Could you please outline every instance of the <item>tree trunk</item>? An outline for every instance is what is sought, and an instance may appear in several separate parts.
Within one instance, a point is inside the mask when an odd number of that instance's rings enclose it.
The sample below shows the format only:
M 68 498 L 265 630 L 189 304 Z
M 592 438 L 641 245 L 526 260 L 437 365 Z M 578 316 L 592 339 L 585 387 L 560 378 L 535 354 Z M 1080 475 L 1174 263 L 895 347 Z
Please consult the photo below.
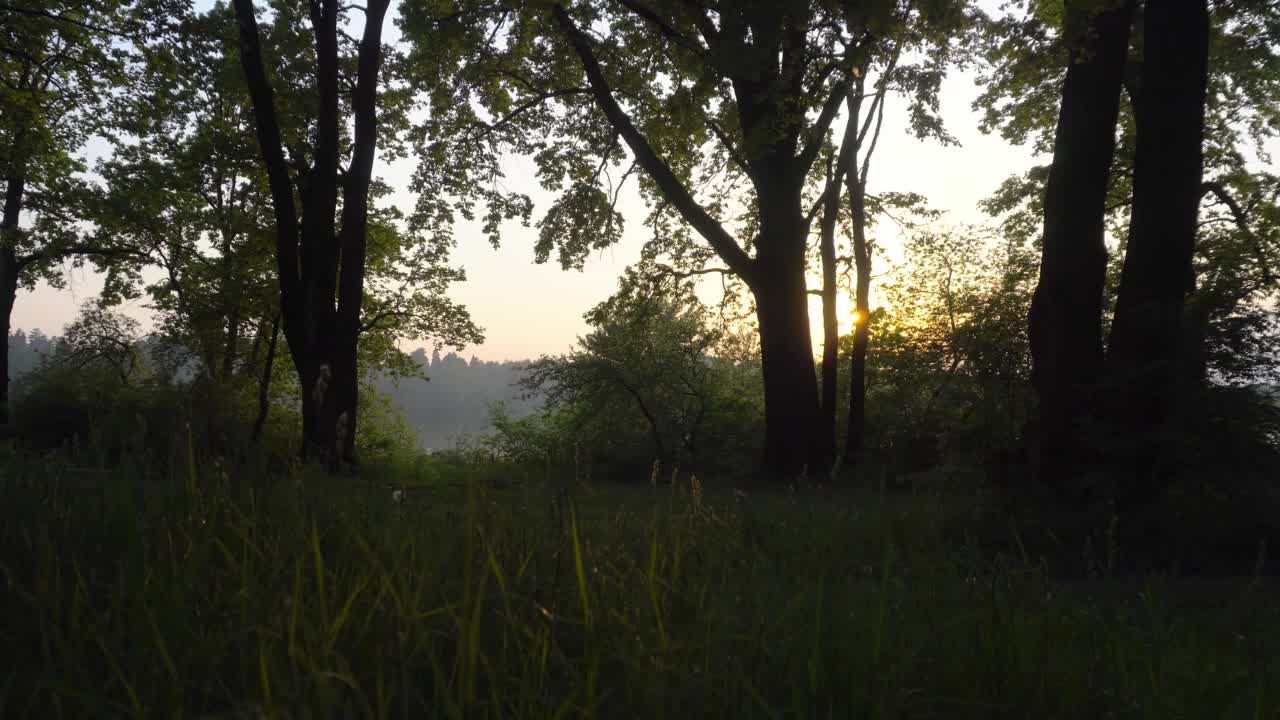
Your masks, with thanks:
M 361 312 L 364 290 L 365 261 L 367 249 L 368 196 L 375 156 L 377 135 L 376 96 L 377 79 L 381 63 L 381 28 L 390 0 L 369 0 L 366 9 L 366 25 L 360 45 L 356 84 L 352 104 L 354 116 L 353 151 L 343 195 L 342 227 L 339 239 L 343 259 L 338 288 L 337 329 L 341 344 L 337 358 L 341 370 L 339 430 L 340 451 L 345 462 L 355 462 L 355 439 L 358 419 L 359 379 L 357 349 L 361 328 Z
M 818 440 L 829 448 L 830 455 L 834 457 L 837 409 L 838 364 L 839 337 L 837 307 L 837 282 L 835 236 L 839 207 L 840 176 L 829 161 L 828 165 L 821 223 L 820 248 L 822 279 L 823 350 L 819 436 Z
M 789 480 L 805 472 L 814 473 L 826 470 L 831 458 L 831 446 L 822 442 L 819 426 L 819 397 L 808 314 L 808 297 L 805 274 L 805 226 L 800 200 L 800 184 L 781 177 L 774 187 L 760 193 L 761 236 L 757 258 L 758 270 L 751 284 L 759 327 L 766 412 L 764 465 L 767 474 L 776 480 Z
M 1115 458 L 1123 474 L 1120 496 L 1128 501 L 1148 500 L 1159 488 L 1158 472 L 1159 438 L 1177 377 L 1184 302 L 1188 292 L 1201 189 L 1204 114 L 1208 68 L 1209 16 L 1206 0 L 1151 0 L 1145 8 L 1143 75 L 1134 102 L 1137 136 L 1130 232 L 1111 334 L 1107 362 L 1109 416 L 1126 435 Z
M 25 178 L 10 176 L 5 179 L 6 187 L 3 214 L 0 218 L 0 338 L 0 426 L 8 425 L 10 419 L 9 392 L 10 381 L 9 372 L 9 337 L 11 330 L 11 314 L 15 303 L 20 269 L 15 247 L 25 188 Z
M 251 435 L 251 442 L 256 444 L 260 440 L 269 412 L 269 391 L 280 328 L 280 315 L 278 314 L 273 318 L 271 334 L 268 342 L 264 364 L 258 387 L 258 409 Z
M 851 159 L 844 177 L 851 210 L 853 256 L 855 271 L 855 323 L 850 362 L 850 389 L 844 454 L 847 466 L 856 467 L 865 443 L 866 411 L 866 359 L 869 342 L 870 311 L 869 304 L 869 289 L 871 277 L 871 255 L 866 233 L 867 221 L 865 192 L 870 160 L 882 125 L 888 77 L 896 66 L 899 54 L 895 53 L 880 81 L 875 100 L 865 120 L 860 119 L 866 72 L 859 74 L 855 90 L 847 100 L 849 115 L 845 144 L 852 147 Z M 866 152 L 862 153 L 862 146 L 874 115 L 876 131 Z M 863 165 L 858 167 L 859 154 Z
M 241 305 L 237 302 L 233 307 L 227 321 L 226 333 L 223 351 L 221 374 L 223 381 L 230 381 L 234 375 L 240 339 L 241 321 L 240 317 L 241 311 Z
M 10 406 L 9 391 L 10 385 L 9 366 L 10 362 L 9 341 L 11 330 L 11 315 L 16 299 L 17 277 L 15 257 L 12 251 L 6 248 L 0 250 L 0 335 L 3 339 L 0 349 L 0 426 L 8 425 L 10 421 Z
M 754 293 L 761 341 L 762 369 L 766 409 L 764 467 L 769 476 L 777 480 L 790 480 L 802 473 L 823 470 L 827 461 L 818 438 L 818 393 L 808 319 L 807 294 L 794 292 L 796 278 L 772 277 Z M 803 277 L 798 282 L 803 288 Z
M 855 326 L 850 364 L 850 387 L 848 424 L 846 429 L 845 456 L 847 462 L 855 464 L 864 446 L 866 403 L 866 360 L 869 343 L 869 288 L 871 276 L 871 256 L 866 234 L 865 192 L 862 183 L 856 180 L 851 172 L 849 190 L 853 219 L 853 250 L 856 280 L 855 295 L 855 309 L 858 321 Z
M 1043 251 L 1039 282 L 1033 297 L 1029 322 L 1033 378 L 1040 399 L 1037 476 L 1047 485 L 1067 494 L 1079 495 L 1067 487 L 1080 465 L 1093 457 L 1082 437 L 1092 391 L 1100 375 L 1102 363 L 1101 317 L 1106 259 L 1104 239 L 1105 204 L 1133 6 L 1130 0 L 1122 0 L 1123 5 L 1094 12 L 1089 2 L 1067 0 L 1065 33 L 1072 44 L 1071 63 L 1067 71 L 1055 139 L 1054 156 L 1045 193 Z

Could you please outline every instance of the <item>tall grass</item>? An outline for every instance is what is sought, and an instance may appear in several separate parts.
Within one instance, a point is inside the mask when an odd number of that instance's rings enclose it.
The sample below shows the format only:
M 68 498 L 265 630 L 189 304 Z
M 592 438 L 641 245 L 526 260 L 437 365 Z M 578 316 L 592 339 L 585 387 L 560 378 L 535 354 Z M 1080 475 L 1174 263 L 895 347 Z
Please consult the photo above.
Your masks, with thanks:
M 1055 584 L 1032 559 L 983 558 L 973 546 L 946 544 L 943 531 L 971 516 L 970 508 L 942 498 L 752 493 L 748 498 L 706 488 L 696 512 L 687 490 L 583 486 L 568 492 L 531 483 L 497 491 L 467 475 L 417 486 L 409 476 L 367 482 L 296 472 L 283 478 L 195 462 L 171 462 L 172 472 L 134 462 L 113 470 L 84 471 L 54 456 L 37 460 L 13 456 L 0 464 L 1 641 L 8 661 L 0 666 L 0 717 L 177 716 L 532 718 L 616 717 L 1275 718 L 1280 711 L 1280 617 L 1273 597 L 1243 587 L 1222 605 L 1189 604 L 1161 578 L 1103 589 Z

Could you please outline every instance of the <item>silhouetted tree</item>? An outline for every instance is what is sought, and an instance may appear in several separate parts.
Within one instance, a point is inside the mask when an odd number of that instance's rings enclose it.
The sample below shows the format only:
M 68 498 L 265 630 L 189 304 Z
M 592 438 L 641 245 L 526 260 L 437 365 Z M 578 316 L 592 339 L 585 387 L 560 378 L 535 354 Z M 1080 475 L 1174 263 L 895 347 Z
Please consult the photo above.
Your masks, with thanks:
M 389 0 L 368 0 L 363 10 L 364 28 L 357 52 L 355 80 L 350 102 L 353 130 L 347 167 L 341 167 L 343 125 L 340 84 L 339 21 L 346 14 L 339 0 L 317 0 L 309 6 L 316 56 L 314 88 L 318 98 L 310 160 L 292 156 L 293 164 L 306 163 L 294 177 L 284 152 L 281 119 L 262 55 L 262 43 L 252 0 L 235 0 L 234 7 L 240 28 L 241 58 L 256 119 L 258 141 L 270 186 L 276 226 L 276 255 L 283 331 L 302 386 L 304 457 L 352 462 L 357 421 L 358 386 L 357 347 L 362 325 L 370 183 L 377 144 L 377 84 L 382 62 L 382 28 Z
M 1156 464 L 1160 446 L 1159 437 L 1175 388 L 1179 357 L 1188 350 L 1182 339 L 1184 300 L 1195 284 L 1192 267 L 1202 186 L 1202 160 L 1210 29 L 1207 0 L 1148 0 L 1144 10 L 1141 66 L 1129 90 L 1137 128 L 1131 223 L 1107 355 L 1108 386 L 1104 396 L 1109 418 L 1125 437 L 1115 459 L 1123 470 L 1119 497 L 1127 503 L 1150 498 L 1159 485 Z
M 1100 5 L 1089 0 L 1067 0 L 1064 33 L 1070 54 L 1053 148 L 1053 161 L 1045 189 L 1043 250 L 1039 283 L 1034 294 L 1029 319 L 1034 382 L 1040 398 L 1038 475 L 1043 482 L 1062 489 L 1083 457 L 1080 426 L 1089 415 L 1089 399 L 1102 370 L 1103 352 L 1100 322 L 1107 257 L 1104 241 L 1105 202 L 1115 143 L 1115 132 L 1133 8 L 1131 0 Z

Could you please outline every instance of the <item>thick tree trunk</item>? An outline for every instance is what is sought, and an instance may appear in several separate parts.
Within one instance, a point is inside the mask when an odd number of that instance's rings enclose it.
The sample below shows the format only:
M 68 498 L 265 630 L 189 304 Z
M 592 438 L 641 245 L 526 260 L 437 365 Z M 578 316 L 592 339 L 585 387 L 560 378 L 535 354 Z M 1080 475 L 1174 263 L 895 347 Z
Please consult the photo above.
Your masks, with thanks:
M 807 295 L 803 291 L 803 277 L 775 277 L 763 282 L 754 294 L 761 341 L 762 369 L 766 409 L 764 466 L 770 477 L 779 480 L 789 480 L 804 472 L 813 473 L 824 469 L 829 460 L 819 439 L 818 422 L 818 394 L 808 317 Z
M 9 335 L 11 331 L 11 314 L 15 303 L 20 267 L 15 248 L 16 238 L 24 197 L 25 178 L 10 176 L 5 179 L 6 187 L 3 213 L 0 217 L 0 426 L 8 425 L 10 418 L 9 395 L 10 378 L 9 373 Z
M 1209 17 L 1206 0 L 1150 0 L 1145 8 L 1143 73 L 1134 101 L 1137 133 L 1131 225 L 1107 357 L 1109 416 L 1126 436 L 1117 449 L 1117 461 L 1124 475 L 1119 494 L 1124 501 L 1142 501 L 1158 491 L 1157 464 L 1159 440 L 1178 372 L 1184 304 L 1188 292 L 1201 189 L 1204 118 L 1208 65 Z
M 1055 137 L 1054 157 L 1045 193 L 1043 251 L 1039 282 L 1033 297 L 1029 323 L 1034 384 L 1040 397 L 1038 478 L 1069 496 L 1077 494 L 1067 487 L 1079 466 L 1093 457 L 1082 437 L 1091 397 L 1102 368 L 1101 316 L 1106 259 L 1104 239 L 1105 204 L 1132 13 L 1131 1 L 1097 12 L 1091 2 L 1067 0 L 1066 34 L 1073 45 Z
M 362 330 L 361 319 L 367 246 L 368 196 L 377 142 L 376 91 L 378 74 L 381 66 L 381 29 L 390 0 L 369 0 L 366 9 L 366 25 L 360 45 L 356 84 L 352 104 L 354 116 L 353 153 L 344 188 L 341 232 L 339 239 L 343 260 L 339 280 L 336 325 L 341 344 L 336 358 L 340 367 L 338 449 L 344 461 L 355 463 L 355 438 L 357 429 L 359 392 L 358 343 Z
M 751 284 L 761 339 L 762 371 L 766 405 L 764 466 L 767 473 L 776 480 L 789 480 L 804 472 L 812 474 L 826 470 L 831 458 L 831 444 L 822 442 L 819 414 L 819 397 L 808 314 L 808 296 L 805 273 L 805 226 L 800 200 L 800 182 L 788 182 L 783 176 L 775 187 L 760 193 L 761 236 L 757 259 L 759 271 Z

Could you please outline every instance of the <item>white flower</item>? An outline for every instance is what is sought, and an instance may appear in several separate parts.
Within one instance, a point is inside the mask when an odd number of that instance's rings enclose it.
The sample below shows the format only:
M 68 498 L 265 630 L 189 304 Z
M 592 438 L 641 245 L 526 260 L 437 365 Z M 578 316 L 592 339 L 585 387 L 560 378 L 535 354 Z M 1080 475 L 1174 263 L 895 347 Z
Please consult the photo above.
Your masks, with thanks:
M 403 499 L 403 491 L 398 489 L 393 491 L 392 496 L 392 500 L 396 503 L 400 503 Z

